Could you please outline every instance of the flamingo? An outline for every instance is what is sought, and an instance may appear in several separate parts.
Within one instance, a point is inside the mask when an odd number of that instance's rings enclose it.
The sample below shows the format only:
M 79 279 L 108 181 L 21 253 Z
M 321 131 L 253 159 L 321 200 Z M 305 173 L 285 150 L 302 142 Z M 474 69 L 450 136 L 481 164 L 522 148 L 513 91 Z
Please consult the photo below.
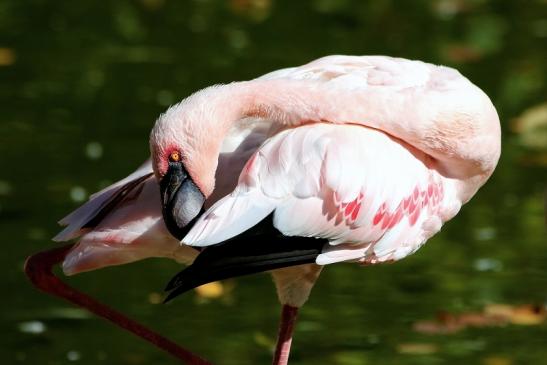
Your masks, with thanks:
M 398 260 L 415 251 L 465 204 L 492 174 L 500 154 L 500 128 L 496 111 L 487 96 L 455 70 L 416 61 L 379 56 L 329 56 L 299 67 L 276 71 L 254 80 L 210 87 L 199 92 L 172 107 L 158 119 L 150 137 L 152 160 L 127 178 L 93 196 L 89 202 L 60 222 L 68 226 L 56 239 L 60 241 L 82 236 L 66 257 L 63 266 L 67 275 L 154 256 L 168 257 L 184 263 L 195 262 L 168 283 L 168 300 L 187 290 L 213 280 L 271 270 L 283 308 L 274 364 L 287 364 L 297 310 L 306 302 L 323 265 L 339 262 L 355 262 L 366 265 Z M 63 258 L 68 248 L 52 254 L 49 263 Z M 41 255 L 27 265 L 27 272 L 38 266 Z M 262 128 L 259 138 L 251 138 L 257 125 Z M 190 362 L 200 362 L 184 353 L 179 357 Z
M 299 308 L 306 302 L 323 266 L 334 263 L 351 262 L 366 265 L 397 261 L 415 252 L 467 203 L 493 172 L 500 155 L 500 127 L 498 115 L 488 96 L 454 69 L 411 60 L 381 56 L 328 56 L 299 67 L 279 70 L 254 80 L 209 87 L 180 102 L 158 118 L 150 136 L 153 172 L 160 186 L 164 220 L 171 234 L 181 240 L 181 245 L 203 248 L 191 265 L 175 276 L 167 286 L 169 300 L 190 289 L 214 280 L 271 270 L 283 308 L 274 364 L 288 364 L 293 328 Z M 241 171 L 237 185 L 230 193 L 204 211 L 203 205 L 215 188 L 220 148 L 227 132 L 249 118 L 268 120 L 272 124 L 268 138 L 251 156 Z

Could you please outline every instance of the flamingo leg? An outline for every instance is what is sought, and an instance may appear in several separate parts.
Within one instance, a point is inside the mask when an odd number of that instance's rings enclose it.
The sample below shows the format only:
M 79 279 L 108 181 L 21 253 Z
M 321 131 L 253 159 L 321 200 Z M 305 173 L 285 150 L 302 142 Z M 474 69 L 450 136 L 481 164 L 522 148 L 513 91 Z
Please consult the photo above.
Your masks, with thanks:
M 283 305 L 277 343 L 273 361 L 272 365 L 287 365 L 290 353 L 293 331 L 299 308 L 287 305 Z
M 164 351 L 185 363 L 191 365 L 210 365 L 210 363 L 157 333 L 152 331 L 139 323 L 127 317 L 121 313 L 101 303 L 87 295 L 69 286 L 52 273 L 52 268 L 62 261 L 72 246 L 73 244 L 37 253 L 27 258 L 25 265 L 25 272 L 33 285 L 42 291 L 66 300 L 80 307 L 85 308 L 96 315 L 103 318 L 145 340 Z

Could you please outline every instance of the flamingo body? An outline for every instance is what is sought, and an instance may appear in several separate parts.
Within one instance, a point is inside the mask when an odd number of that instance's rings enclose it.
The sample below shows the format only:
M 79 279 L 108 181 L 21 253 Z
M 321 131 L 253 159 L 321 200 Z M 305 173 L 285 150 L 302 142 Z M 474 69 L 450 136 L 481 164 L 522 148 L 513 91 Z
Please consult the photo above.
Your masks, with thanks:
M 268 120 L 272 123 L 269 137 L 250 158 L 241 172 L 236 188 L 199 216 L 192 213 L 193 227 L 173 227 L 174 232 L 183 232 L 181 244 L 205 248 L 191 265 L 173 278 L 168 285 L 168 300 L 193 287 L 222 278 L 276 269 L 272 272 L 280 301 L 284 306 L 274 364 L 287 364 L 297 310 L 306 302 L 323 265 L 349 261 L 367 265 L 402 259 L 417 250 L 474 195 L 492 174 L 500 155 L 500 126 L 495 108 L 484 93 L 454 69 L 410 60 L 380 56 L 329 56 L 300 67 L 279 70 L 254 80 L 206 88 L 171 108 L 157 120 L 150 141 L 155 176 L 161 181 L 178 169 L 204 197 L 215 188 L 219 145 L 228 130 L 250 117 Z M 173 210 L 165 214 L 170 220 L 181 213 Z M 182 162 L 170 157 L 184 155 Z M 164 197 L 164 204 L 172 202 Z
M 324 265 L 341 262 L 354 262 L 366 265 L 399 260 L 416 251 L 467 203 L 492 174 L 500 156 L 501 145 L 499 118 L 488 96 L 454 69 L 411 60 L 381 56 L 328 56 L 302 66 L 275 71 L 253 80 L 213 86 L 197 92 L 171 108 L 159 117 L 150 135 L 151 162 L 120 182 L 96 195 L 85 205 L 60 222 L 69 226 L 56 238 L 63 240 L 81 236 L 79 244 L 67 258 L 65 271 L 72 273 L 154 256 L 168 257 L 191 264 L 168 284 L 169 299 L 187 290 L 213 280 L 271 270 L 284 309 L 275 363 L 284 365 L 288 360 L 292 329 L 298 308 L 304 304 Z M 189 246 L 206 247 L 199 254 Z M 111 254 L 114 246 L 118 257 Z
M 326 238 L 330 243 L 316 261 L 320 265 L 348 260 L 369 263 L 398 260 L 417 250 L 428 238 L 440 230 L 442 223 L 455 215 L 462 204 L 456 193 L 453 180 L 442 176 L 432 166 L 430 156 L 379 131 L 354 125 L 337 125 L 322 123 L 288 129 L 269 139 L 250 159 L 241 172 L 238 185 L 232 193 L 215 204 L 198 220 L 183 242 L 195 246 L 213 245 L 233 237 L 258 223 L 269 214 L 274 213 L 274 225 L 283 235 Z
M 214 189 L 218 149 L 227 131 L 251 117 L 267 120 L 271 123 L 269 137 L 255 152 L 241 171 L 236 188 L 202 214 L 182 240 L 182 244 L 209 248 L 203 253 L 215 268 L 214 279 L 222 278 L 219 267 L 228 262 L 226 278 L 233 272 L 233 262 L 241 261 L 240 273 L 246 265 L 252 273 L 260 266 L 244 256 L 250 240 L 241 234 L 264 226 L 260 222 L 272 215 L 273 234 L 286 241 L 288 237 L 312 237 L 326 241 L 314 262 L 320 265 L 348 261 L 370 264 L 400 259 L 415 251 L 441 228 L 442 224 L 456 215 L 462 205 L 470 199 L 492 174 L 500 155 L 500 130 L 498 116 L 491 102 L 483 92 L 455 70 L 422 62 L 382 56 L 329 56 L 299 67 L 276 71 L 254 80 L 207 88 L 176 104 L 157 120 L 150 139 L 154 171 L 160 181 L 171 166 L 167 163 L 169 154 L 174 150 L 186 157 L 181 163 L 194 183 L 205 196 Z M 275 242 L 260 252 L 253 248 L 253 256 L 268 270 L 282 267 L 270 265 L 272 256 L 285 258 L 288 266 L 309 263 L 310 247 L 307 242 L 289 253 L 286 244 L 277 248 Z M 196 285 L 203 284 L 210 270 L 204 256 L 188 273 L 177 276 L 171 283 L 172 295 L 192 287 L 190 273 L 200 269 Z M 301 306 L 308 294 L 287 296 L 279 288 L 287 286 L 276 280 L 280 297 L 289 300 L 283 304 Z M 230 255 L 228 244 L 235 250 L 232 258 L 220 260 L 213 252 L 220 243 L 222 255 Z M 304 294 L 311 287 L 303 284 Z M 263 242 L 270 242 L 269 238 L 262 235 Z

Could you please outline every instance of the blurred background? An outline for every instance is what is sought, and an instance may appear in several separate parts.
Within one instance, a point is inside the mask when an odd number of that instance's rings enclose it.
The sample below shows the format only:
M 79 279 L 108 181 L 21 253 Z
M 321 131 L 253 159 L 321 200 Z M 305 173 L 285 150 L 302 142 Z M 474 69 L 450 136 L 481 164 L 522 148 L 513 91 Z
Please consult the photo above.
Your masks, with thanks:
M 385 54 L 454 66 L 492 97 L 503 125 L 503 152 L 497 171 L 479 194 L 418 253 L 396 264 L 364 268 L 353 265 L 338 265 L 325 269 L 299 319 L 291 364 L 480 364 L 487 365 L 544 364 L 547 358 L 547 327 L 544 316 L 547 293 L 547 240 L 544 209 L 547 177 L 547 79 L 547 1 L 442 0 L 432 1 L 268 0 L 180 1 L 158 0 L 81 1 L 1 0 L 0 5 L 0 234 L 1 248 L 0 357 L 2 364 L 100 364 L 175 364 L 173 359 L 135 338 L 70 305 L 34 290 L 24 276 L 22 266 L 26 255 L 56 245 L 49 240 L 59 229 L 55 222 L 88 198 L 89 194 L 127 175 L 148 157 L 148 133 L 158 115 L 170 105 L 207 85 L 254 78 L 271 70 L 298 65 L 328 54 Z M 160 305 L 164 283 L 180 268 L 175 262 L 153 259 L 72 277 L 67 281 L 136 318 L 218 364 L 270 363 L 280 308 L 269 275 L 261 275 L 213 284 L 184 296 L 170 305 Z

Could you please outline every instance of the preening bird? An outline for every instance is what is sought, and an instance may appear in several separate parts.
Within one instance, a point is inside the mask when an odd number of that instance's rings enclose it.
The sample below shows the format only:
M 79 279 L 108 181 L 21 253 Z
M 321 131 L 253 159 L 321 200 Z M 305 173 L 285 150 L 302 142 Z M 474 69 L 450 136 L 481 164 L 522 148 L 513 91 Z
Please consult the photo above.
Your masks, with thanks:
M 303 66 L 277 71 L 254 80 L 210 87 L 195 94 L 172 107 L 157 120 L 150 137 L 154 173 L 161 186 L 165 220 L 171 233 L 185 245 L 205 248 L 190 266 L 173 278 L 168 285 L 169 299 L 187 290 L 214 280 L 263 271 L 287 268 L 273 272 L 279 298 L 284 307 L 274 363 L 287 363 L 296 312 L 306 301 L 323 265 L 341 262 L 353 262 L 366 265 L 399 260 L 414 252 L 441 229 L 442 224 L 455 216 L 492 174 L 500 155 L 500 127 L 497 113 L 488 96 L 454 69 L 404 59 L 379 56 L 329 56 Z M 232 192 L 202 213 L 201 206 L 214 189 L 220 146 L 229 131 L 249 118 L 266 119 L 272 126 L 268 138 L 254 153 L 241 171 L 237 185 Z
M 492 174 L 500 155 L 500 126 L 496 111 L 486 94 L 455 70 L 418 61 L 380 56 L 329 56 L 299 67 L 279 70 L 253 80 L 209 87 L 190 96 L 159 117 L 150 135 L 151 163 L 115 186 L 101 193 L 63 221 L 68 227 L 58 238 L 62 240 L 83 234 L 78 247 L 66 260 L 65 272 L 76 272 L 151 256 L 165 256 L 193 263 L 170 281 L 168 299 L 197 286 L 220 279 L 271 270 L 283 310 L 274 364 L 287 364 L 297 310 L 305 303 L 323 265 L 341 262 L 351 262 L 366 265 L 399 260 L 414 252 L 441 229 L 442 224 L 455 216 Z M 85 264 L 86 250 L 97 254 Z M 145 249 L 140 248 L 140 241 L 146 241 Z M 225 161 L 226 153 L 235 161 Z M 258 138 L 250 138 L 259 129 Z
M 68 275 L 94 270 L 109 266 L 124 264 L 152 257 L 170 258 L 184 264 L 190 264 L 197 255 L 198 250 L 182 244 L 169 233 L 162 217 L 162 205 L 160 199 L 160 187 L 153 174 L 151 160 L 147 160 L 143 165 L 127 177 L 92 195 L 86 203 L 58 222 L 66 227 L 52 239 L 56 241 L 67 241 L 78 237 L 78 242 L 69 252 L 63 262 L 63 272 Z M 237 183 L 239 173 L 250 156 L 266 138 L 270 126 L 263 121 L 253 120 L 233 128 L 223 141 L 218 161 L 219 167 L 216 178 L 217 182 L 215 189 L 204 204 L 204 209 L 233 190 Z

